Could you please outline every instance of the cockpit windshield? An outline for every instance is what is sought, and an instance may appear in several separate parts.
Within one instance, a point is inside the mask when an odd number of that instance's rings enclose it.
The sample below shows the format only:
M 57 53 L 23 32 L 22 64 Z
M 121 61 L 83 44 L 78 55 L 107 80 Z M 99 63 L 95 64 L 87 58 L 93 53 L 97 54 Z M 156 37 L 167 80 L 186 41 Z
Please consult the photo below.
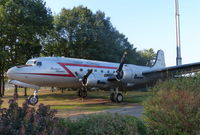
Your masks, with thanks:
M 35 65 L 36 63 L 36 61 L 34 60 L 30 60 L 28 61 L 27 61 L 26 65 Z
M 42 66 L 42 62 L 40 61 L 32 60 L 28 60 L 30 61 L 27 61 L 26 65 L 31 65 L 31 66 L 35 65 L 38 66 Z

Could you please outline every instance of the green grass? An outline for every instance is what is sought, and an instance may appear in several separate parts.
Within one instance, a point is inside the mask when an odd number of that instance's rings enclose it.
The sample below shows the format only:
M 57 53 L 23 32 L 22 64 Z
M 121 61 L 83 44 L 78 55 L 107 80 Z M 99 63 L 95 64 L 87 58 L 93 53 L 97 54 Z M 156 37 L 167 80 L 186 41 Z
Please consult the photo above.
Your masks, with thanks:
M 130 91 L 125 94 L 124 95 L 124 102 L 122 103 L 112 103 L 109 98 L 110 98 L 110 91 L 94 91 L 88 92 L 88 97 L 85 99 L 78 98 L 77 93 L 77 91 L 64 91 L 64 93 L 61 93 L 61 91 L 57 91 L 51 92 L 50 90 L 46 89 L 41 89 L 38 94 L 39 98 L 39 102 L 35 107 L 37 108 L 40 103 L 42 103 L 46 105 L 50 105 L 50 108 L 58 110 L 58 115 L 62 117 L 68 116 L 72 114 L 73 113 L 86 112 L 90 112 L 101 111 L 106 109 L 110 109 L 123 107 L 127 107 L 132 106 L 136 104 L 140 104 L 148 98 L 151 94 L 150 92 Z M 9 99 L 12 99 L 14 90 L 6 90 L 5 96 L 2 98 L 4 101 L 2 107 L 8 107 L 8 103 Z M 27 97 L 24 97 L 24 91 L 23 89 L 19 89 L 18 93 L 19 97 L 17 101 L 20 107 Z M 27 92 L 28 95 L 32 95 L 34 90 L 28 89 Z

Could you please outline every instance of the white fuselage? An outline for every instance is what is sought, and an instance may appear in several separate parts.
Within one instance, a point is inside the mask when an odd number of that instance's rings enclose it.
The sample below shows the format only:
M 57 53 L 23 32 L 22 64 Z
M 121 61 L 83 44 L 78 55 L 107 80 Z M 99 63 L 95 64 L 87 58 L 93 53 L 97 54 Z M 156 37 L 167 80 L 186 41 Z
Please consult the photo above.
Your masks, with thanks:
M 83 86 L 79 80 L 87 73 L 89 69 L 92 69 L 93 71 L 90 77 L 95 79 L 91 79 L 93 80 L 98 80 L 98 79 L 102 80 L 106 80 L 107 84 L 105 85 L 109 87 L 116 84 L 107 81 L 108 76 L 116 74 L 116 70 L 118 69 L 119 65 L 119 63 L 115 63 L 98 61 L 70 58 L 58 57 L 42 57 L 38 58 L 35 58 L 30 60 L 23 66 L 16 66 L 10 69 L 9 69 L 7 73 L 9 78 L 15 80 L 25 83 L 40 86 L 60 87 L 61 88 L 66 87 L 64 88 L 81 87 Z M 150 70 L 150 67 L 138 66 L 130 64 L 125 64 L 123 68 L 123 71 L 128 78 L 125 77 L 122 81 L 122 82 L 127 84 L 127 86 L 132 86 L 136 84 L 145 83 L 151 80 L 152 79 L 146 78 L 142 75 L 142 71 Z

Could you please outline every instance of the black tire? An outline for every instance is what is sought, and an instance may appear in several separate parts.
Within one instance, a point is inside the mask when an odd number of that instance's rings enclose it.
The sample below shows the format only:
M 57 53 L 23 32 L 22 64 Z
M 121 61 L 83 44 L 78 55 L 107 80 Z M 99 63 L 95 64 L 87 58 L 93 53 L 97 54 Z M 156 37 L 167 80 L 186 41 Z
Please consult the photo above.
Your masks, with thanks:
M 85 90 L 79 90 L 78 92 L 78 96 L 81 98 L 86 98 L 87 96 L 87 91 Z
M 35 105 L 38 103 L 38 96 L 36 96 L 32 95 L 28 97 L 28 102 L 29 104 L 34 106 Z
M 112 102 L 116 102 L 115 98 L 115 94 L 113 93 L 110 94 L 110 99 Z
M 123 95 L 120 93 L 118 93 L 116 97 L 116 102 L 119 103 L 123 102 Z

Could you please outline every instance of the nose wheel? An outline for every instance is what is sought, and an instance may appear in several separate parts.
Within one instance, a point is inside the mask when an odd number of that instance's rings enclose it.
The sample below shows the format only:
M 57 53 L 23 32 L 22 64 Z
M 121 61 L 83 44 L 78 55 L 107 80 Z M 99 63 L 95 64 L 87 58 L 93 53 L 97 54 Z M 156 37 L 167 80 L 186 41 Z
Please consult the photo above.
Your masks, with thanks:
M 38 96 L 36 96 L 32 95 L 28 97 L 28 100 L 29 104 L 34 106 L 35 105 L 38 103 Z
M 38 91 L 39 90 L 35 90 L 34 93 L 35 94 L 28 97 L 28 102 L 29 104 L 34 106 L 35 105 L 38 103 L 38 96 L 36 95 Z

